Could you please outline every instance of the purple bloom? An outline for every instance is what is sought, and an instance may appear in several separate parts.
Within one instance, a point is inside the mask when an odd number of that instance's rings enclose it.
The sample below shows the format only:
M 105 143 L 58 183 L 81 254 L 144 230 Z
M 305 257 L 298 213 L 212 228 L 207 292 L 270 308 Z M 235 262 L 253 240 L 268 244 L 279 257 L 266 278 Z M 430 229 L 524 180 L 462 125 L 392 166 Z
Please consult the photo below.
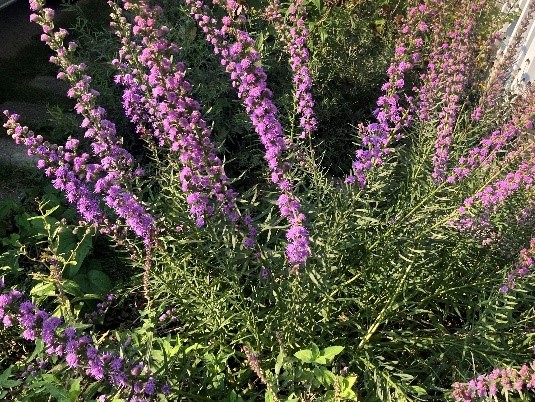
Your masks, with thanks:
M 38 153 L 44 157 L 37 165 L 46 169 L 48 176 L 55 173 L 54 186 L 58 189 L 65 192 L 69 201 L 74 204 L 87 222 L 103 226 L 104 217 L 99 209 L 99 203 L 92 194 L 91 187 L 95 184 L 95 192 L 105 194 L 105 201 L 129 227 L 150 246 L 155 229 L 153 218 L 130 192 L 122 187 L 120 183 L 127 183 L 135 177 L 134 159 L 122 146 L 121 140 L 116 135 L 115 125 L 105 118 L 105 110 L 96 104 L 98 92 L 90 87 L 91 77 L 83 73 L 88 67 L 84 64 L 74 64 L 71 57 L 76 45 L 72 42 L 66 47 L 62 44 L 68 32 L 63 29 L 55 30 L 52 19 L 54 15 L 53 9 L 37 9 L 38 17 L 33 17 L 41 26 L 45 34 L 43 39 L 56 54 L 51 60 L 62 68 L 59 77 L 68 81 L 71 86 L 67 94 L 76 100 L 75 111 L 83 116 L 82 127 L 86 129 L 85 137 L 92 141 L 93 156 L 97 162 L 84 178 L 87 184 L 80 180 L 80 173 L 85 173 L 87 158 L 76 158 L 77 140 L 69 140 L 64 147 L 50 147 L 39 137 L 35 137 L 25 128 L 20 129 L 16 122 L 17 117 L 12 117 L 5 126 L 12 135 L 25 143 L 31 153 Z M 108 192 L 114 184 L 120 189 L 113 194 Z M 95 182 L 99 180 L 99 175 L 101 180 L 98 190 Z M 127 198 L 128 204 L 124 203 Z
M 282 126 L 277 116 L 278 111 L 272 99 L 273 95 L 267 85 L 267 76 L 261 65 L 260 55 L 256 49 L 256 43 L 247 32 L 238 27 L 246 21 L 244 14 L 232 18 L 239 4 L 232 0 L 223 1 L 213 0 L 213 4 L 223 7 L 228 17 L 223 24 L 216 19 L 209 16 L 210 8 L 201 1 L 186 0 L 187 4 L 190 8 L 190 13 L 203 31 L 207 40 L 214 46 L 214 52 L 221 57 L 222 64 L 231 78 L 232 85 L 237 91 L 238 97 L 243 103 L 256 132 L 265 148 L 265 158 L 271 173 L 271 181 L 278 186 L 281 193 L 289 198 L 290 202 L 283 205 L 279 204 L 282 216 L 288 219 L 290 226 L 302 226 L 306 216 L 300 212 L 301 205 L 293 193 L 293 187 L 285 175 L 292 166 L 287 159 L 288 145 L 283 133 Z M 305 263 L 310 254 L 308 232 L 300 231 L 305 236 L 298 239 L 292 238 L 286 247 L 286 255 L 289 263 L 299 266 Z
M 229 180 L 224 171 L 223 165 L 210 139 L 211 130 L 208 124 L 202 117 L 199 103 L 188 96 L 192 86 L 185 79 L 186 66 L 180 62 L 172 62 L 179 48 L 176 44 L 168 42 L 164 36 L 168 31 L 167 27 L 159 25 L 160 8 L 124 2 L 124 7 L 137 13 L 134 26 L 130 25 L 125 18 L 117 18 L 123 14 L 119 7 L 110 3 L 116 14 L 114 25 L 123 44 L 119 59 L 113 62 L 120 71 L 115 80 L 124 86 L 123 106 L 126 114 L 136 126 L 136 130 L 148 140 L 147 127 L 151 127 L 154 136 L 160 146 L 165 146 L 173 152 L 178 152 L 182 170 L 179 176 L 182 190 L 186 193 L 190 211 L 198 226 L 204 226 L 207 217 L 219 210 L 232 222 L 239 222 L 240 215 L 235 201 L 237 194 L 231 189 Z M 248 239 L 254 238 L 255 228 L 250 225 L 245 225 L 248 231 Z
M 69 367 L 72 368 L 76 368 L 78 365 L 78 355 L 75 353 L 71 352 L 66 354 L 66 361 Z
M 91 376 L 97 380 L 100 380 L 104 378 L 104 367 L 101 360 L 98 358 L 96 358 L 94 359 L 89 360 L 89 367 L 87 371 L 86 370 L 87 374 Z
M 309 33 L 305 26 L 306 9 L 301 0 L 293 0 L 288 10 L 287 22 L 282 21 L 282 14 L 280 10 L 280 2 L 276 0 L 270 4 L 265 16 L 275 23 L 275 31 L 281 36 L 285 49 L 289 56 L 290 65 L 293 72 L 294 94 L 294 98 L 297 105 L 297 113 L 302 131 L 299 137 L 302 139 L 309 138 L 313 132 L 317 129 L 317 121 L 313 113 L 314 101 L 311 92 L 312 80 L 308 69 L 306 66 L 309 60 L 309 52 L 305 44 Z M 241 63 L 243 68 L 246 69 L 251 65 L 249 59 L 243 59 Z M 243 67 L 245 62 L 248 67 Z
M 151 378 L 144 383 L 135 380 L 136 376 L 124 371 L 123 366 L 136 367 L 141 372 L 144 366 L 142 363 L 129 361 L 110 349 L 100 353 L 86 334 L 78 337 L 72 327 L 64 327 L 62 318 L 51 316 L 43 310 L 38 310 L 33 304 L 23 298 L 21 292 L 8 290 L 0 294 L 0 299 L 4 301 L 3 309 L 14 313 L 4 315 L 2 324 L 20 330 L 23 338 L 34 342 L 40 335 L 48 346 L 45 350 L 47 355 L 64 361 L 67 367 L 78 375 L 85 374 L 96 380 L 104 382 L 116 388 L 118 398 L 132 395 L 132 390 L 139 395 L 133 397 L 147 401 L 154 400 L 158 387 L 165 387 L 165 383 L 160 382 L 157 378 Z M 37 358 L 37 365 L 29 365 L 24 375 L 37 376 L 37 370 L 46 369 L 50 359 L 41 360 Z M 25 324 L 24 316 L 34 315 L 33 326 L 30 330 Z M 86 345 L 85 349 L 86 353 L 83 353 L 82 345 Z M 35 315 L 31 312 L 30 308 L 35 311 Z M 65 338 L 70 339 L 65 343 Z

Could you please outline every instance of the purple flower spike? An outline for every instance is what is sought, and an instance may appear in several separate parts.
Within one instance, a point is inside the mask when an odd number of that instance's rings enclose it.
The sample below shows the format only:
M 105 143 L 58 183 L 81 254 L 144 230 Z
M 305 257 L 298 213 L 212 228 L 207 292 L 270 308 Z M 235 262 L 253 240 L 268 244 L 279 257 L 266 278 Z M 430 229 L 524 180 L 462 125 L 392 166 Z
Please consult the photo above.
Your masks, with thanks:
M 50 363 L 57 364 L 65 363 L 66 369 L 72 371 L 74 375 L 86 375 L 89 379 L 102 382 L 115 389 L 118 397 L 122 397 L 131 402 L 136 401 L 158 401 L 157 392 L 160 388 L 162 393 L 170 391 L 169 385 L 158 378 L 150 377 L 144 384 L 138 381 L 145 367 L 142 363 L 121 357 L 113 350 L 102 351 L 94 344 L 89 336 L 81 334 L 77 335 L 74 329 L 63 324 L 63 320 L 59 317 L 51 316 L 24 298 L 19 291 L 4 289 L 0 296 L 0 329 L 10 327 L 19 330 L 23 338 L 29 341 L 34 341 L 39 338 L 43 340 L 45 344 L 47 359 L 40 361 L 38 366 L 29 367 L 23 375 L 35 376 L 39 370 L 44 370 Z
M 178 46 L 165 40 L 165 35 L 169 30 L 158 21 L 162 10 L 158 7 L 152 8 L 143 3 L 131 3 L 124 1 L 124 8 L 135 12 L 134 25 L 130 24 L 122 15 L 122 11 L 117 5 L 109 3 L 114 10 L 114 26 L 123 46 L 119 53 L 120 58 L 113 62 L 120 72 L 116 77 L 116 82 L 124 85 L 123 105 L 126 114 L 136 126 L 136 130 L 149 142 L 149 134 L 151 130 L 159 146 L 163 146 L 179 154 L 179 161 L 182 167 L 180 174 L 181 189 L 185 192 L 190 211 L 198 226 L 204 226 L 206 219 L 219 209 L 231 222 L 237 222 L 241 219 L 236 203 L 237 194 L 231 187 L 222 163 L 211 140 L 211 130 L 208 123 L 202 117 L 200 104 L 189 96 L 192 84 L 185 80 L 186 66 L 181 62 L 172 61 L 178 53 Z M 245 246 L 252 247 L 255 243 L 256 229 L 251 222 L 247 223 L 241 222 L 248 230 Z
M 218 20 L 210 16 L 210 7 L 201 1 L 186 0 L 186 4 L 190 7 L 190 13 L 205 34 L 206 40 L 213 45 L 214 52 L 220 56 L 222 65 L 230 76 L 232 85 L 237 91 L 238 97 L 243 103 L 255 130 L 265 148 L 265 156 L 271 175 L 271 181 L 277 185 L 282 194 L 281 197 L 286 197 L 284 203 L 279 199 L 279 206 L 282 216 L 288 219 L 290 223 L 290 229 L 302 227 L 306 217 L 300 212 L 301 204 L 293 194 L 293 186 L 286 176 L 291 166 L 286 157 L 288 150 L 288 145 L 283 133 L 283 128 L 277 116 L 278 111 L 273 101 L 273 94 L 267 86 L 267 76 L 261 65 L 260 55 L 256 49 L 256 43 L 247 32 L 238 28 L 247 20 L 244 14 L 237 15 L 239 4 L 233 0 L 222 1 L 212 0 L 213 5 L 223 7 L 227 15 Z M 289 262 L 297 267 L 303 265 L 310 255 L 308 231 L 300 230 L 296 236 L 287 237 L 289 242 L 286 248 L 286 255 Z
M 85 135 L 91 142 L 92 156 L 86 153 L 79 155 L 77 152 L 78 140 L 70 140 L 62 147 L 51 147 L 26 129 L 17 124 L 17 116 L 11 116 L 6 126 L 16 141 L 23 142 L 29 149 L 29 153 L 44 156 L 37 164 L 49 176 L 54 176 L 53 184 L 58 189 L 66 193 L 69 202 L 74 203 L 85 221 L 100 226 L 103 232 L 114 232 L 108 227 L 105 217 L 98 207 L 99 203 L 93 193 L 99 194 L 107 204 L 128 227 L 150 247 L 156 230 L 154 219 L 124 185 L 134 179 L 137 173 L 132 156 L 123 148 L 121 139 L 117 136 L 114 124 L 105 118 L 105 110 L 96 104 L 98 92 L 90 87 L 91 78 L 83 72 L 87 69 L 85 64 L 73 64 L 72 55 L 76 48 L 76 43 L 71 42 L 65 47 L 64 40 L 68 33 L 63 29 L 55 30 L 53 21 L 54 11 L 43 7 L 44 1 L 38 0 L 29 2 L 32 9 L 38 13 L 31 15 L 31 20 L 36 22 L 42 27 L 43 33 L 41 39 L 55 52 L 50 61 L 61 67 L 57 79 L 66 80 L 71 86 L 66 95 L 76 100 L 75 111 L 83 117 L 82 127 L 86 130 Z
M 306 43 L 309 33 L 305 26 L 306 8 L 301 0 L 292 1 L 288 10 L 288 21 L 284 23 L 280 7 L 280 1 L 274 0 L 265 12 L 265 18 L 274 22 L 276 32 L 280 35 L 283 42 L 285 50 L 289 55 L 290 66 L 293 72 L 294 94 L 294 98 L 297 105 L 297 113 L 302 131 L 299 137 L 301 139 L 310 138 L 312 134 L 317 128 L 317 121 L 314 115 L 314 100 L 311 93 L 312 81 L 307 65 L 309 61 L 309 52 L 306 46 Z
M 382 94 L 377 101 L 377 109 L 373 110 L 376 121 L 365 125 L 359 125 L 362 147 L 356 150 L 353 165 L 353 173 L 346 178 L 346 183 L 352 184 L 357 183 L 361 187 L 365 187 L 367 174 L 374 166 L 383 165 L 384 157 L 392 153 L 392 143 L 403 138 L 402 129 L 409 127 L 413 120 L 413 106 L 402 106 L 403 99 L 402 95 L 405 88 L 405 77 L 420 61 L 425 36 L 429 30 L 428 26 L 429 22 L 436 13 L 435 9 L 425 4 L 420 4 L 409 9 L 406 22 L 401 29 L 402 34 L 398 40 L 392 62 L 387 70 L 388 81 L 381 86 Z M 404 95 L 404 100 L 410 105 L 414 99 L 410 96 Z

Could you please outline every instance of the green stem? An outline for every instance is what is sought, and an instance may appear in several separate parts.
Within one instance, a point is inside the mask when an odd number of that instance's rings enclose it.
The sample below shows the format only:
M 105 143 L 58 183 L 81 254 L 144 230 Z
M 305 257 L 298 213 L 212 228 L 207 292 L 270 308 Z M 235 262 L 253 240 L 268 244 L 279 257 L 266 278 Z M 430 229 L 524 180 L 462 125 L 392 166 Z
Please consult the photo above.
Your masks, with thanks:
M 389 312 L 390 309 L 401 292 L 404 286 L 409 273 L 413 265 L 414 264 L 409 264 L 406 269 L 401 280 L 399 282 L 394 293 L 388 302 L 386 303 L 374 322 L 369 328 L 365 336 L 361 340 L 361 341 L 357 347 L 359 349 L 363 347 L 369 340 L 377 330 Z

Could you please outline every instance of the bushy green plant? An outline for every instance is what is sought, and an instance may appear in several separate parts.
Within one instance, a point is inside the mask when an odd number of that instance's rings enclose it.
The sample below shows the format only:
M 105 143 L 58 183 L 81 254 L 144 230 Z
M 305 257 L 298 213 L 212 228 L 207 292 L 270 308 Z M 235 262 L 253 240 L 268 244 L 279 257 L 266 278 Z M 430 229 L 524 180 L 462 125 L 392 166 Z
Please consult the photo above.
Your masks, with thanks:
M 98 58 L 95 71 L 77 63 L 74 45 L 64 46 L 62 33 L 55 33 L 50 12 L 33 3 L 36 21 L 53 33 L 44 37 L 72 90 L 86 140 L 71 138 L 60 148 L 43 140 L 8 113 L 7 131 L 41 158 L 39 165 L 78 210 L 80 223 L 51 194 L 34 217 L 6 203 L 1 216 L 13 220 L 20 233 L 2 233 L 2 266 L 6 283 L 32 296 L 32 304 L 17 291 L 7 289 L 1 294 L 2 337 L 17 353 L 3 358 L 0 391 L 14 400 L 76 400 L 313 401 L 403 401 L 460 399 L 450 385 L 500 366 L 520 365 L 529 358 L 533 340 L 533 289 L 526 277 L 533 264 L 532 196 L 534 88 L 526 87 L 516 101 L 480 87 L 483 79 L 491 85 L 497 75 L 485 64 L 491 48 L 495 6 L 484 1 L 410 3 L 408 9 L 385 2 L 324 7 L 321 3 L 238 3 L 228 0 L 204 7 L 201 1 L 179 6 L 164 3 L 164 9 L 142 3 L 111 4 L 114 31 L 94 31 L 81 19 L 78 24 L 83 57 Z M 100 108 L 86 71 L 94 73 L 105 104 L 117 102 L 110 116 L 120 115 L 117 95 L 121 94 L 126 119 L 116 128 Z M 309 77 L 319 82 L 313 96 L 320 125 L 316 136 L 307 96 Z M 122 131 L 144 145 L 139 154 L 145 173 L 139 170 Z M 110 239 L 118 250 L 99 259 L 95 256 Z M 372 122 L 349 131 L 347 122 L 370 118 Z M 345 170 L 353 159 L 353 172 L 344 180 L 332 177 Z M 106 269 L 106 258 L 114 254 L 117 263 Z M 21 262 L 30 260 L 38 266 L 21 269 Z M 218 154 L 236 158 L 228 166 Z M 117 49 L 118 57 L 111 63 L 110 49 Z M 403 35 L 391 39 L 396 26 Z

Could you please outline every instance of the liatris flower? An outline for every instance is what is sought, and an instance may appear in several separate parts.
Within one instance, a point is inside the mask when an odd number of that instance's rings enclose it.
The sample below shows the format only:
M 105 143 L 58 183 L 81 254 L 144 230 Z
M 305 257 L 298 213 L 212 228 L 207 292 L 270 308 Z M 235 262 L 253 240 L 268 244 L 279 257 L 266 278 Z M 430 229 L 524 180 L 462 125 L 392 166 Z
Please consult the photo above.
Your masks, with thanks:
M 92 225 L 103 228 L 105 220 L 105 214 L 100 208 L 98 199 L 77 171 L 78 161 L 84 157 L 76 157 L 78 140 L 69 140 L 64 147 L 50 144 L 44 141 L 43 136 L 36 136 L 32 131 L 18 123 L 19 115 L 3 111 L 8 118 L 4 126 L 17 144 L 22 144 L 28 147 L 28 155 L 38 155 L 42 158 L 37 163 L 38 168 L 45 170 L 45 174 L 51 178 L 55 188 L 65 193 L 69 202 L 74 205 L 84 221 Z
M 535 256 L 535 238 L 530 239 L 530 244 L 529 248 L 525 248 L 519 251 L 519 256 L 520 254 L 518 261 L 515 263 L 514 268 L 508 275 L 506 283 L 504 283 L 500 289 L 503 293 L 507 293 L 509 290 L 514 288 L 516 280 L 531 274 L 532 268 L 535 262 L 534 258 Z
M 432 120 L 435 116 L 438 120 L 437 133 L 437 138 L 435 142 L 435 153 L 433 157 L 433 168 L 432 178 L 436 183 L 444 181 L 449 155 L 449 150 L 453 139 L 452 135 L 457 119 L 457 115 L 470 78 L 475 70 L 475 60 L 478 50 L 477 41 L 474 36 L 475 18 L 474 14 L 485 5 L 486 1 L 463 1 L 455 13 L 454 27 L 446 35 L 446 41 L 440 34 L 436 33 L 437 40 L 430 55 L 427 71 L 422 75 L 423 85 L 418 89 L 419 105 L 418 116 L 424 121 Z M 433 25 L 431 26 L 440 31 L 441 26 Z M 437 24 L 444 24 L 441 20 Z M 437 109 L 436 105 L 443 105 Z
M 100 317 L 104 317 L 109 306 L 112 301 L 115 300 L 115 296 L 113 294 L 109 294 L 104 301 L 101 302 L 96 305 L 97 309 L 91 313 L 90 314 L 86 314 L 85 317 L 86 321 L 93 323 L 96 319 Z
M 289 220 L 290 226 L 287 237 L 289 241 L 286 251 L 287 259 L 290 264 L 298 266 L 304 264 L 310 254 L 308 232 L 303 225 L 305 217 L 300 211 L 301 206 L 299 201 L 293 193 L 293 186 L 286 177 L 290 164 L 285 158 L 288 148 L 283 132 L 282 126 L 277 117 L 278 111 L 272 100 L 272 93 L 267 86 L 267 76 L 260 64 L 260 55 L 255 49 L 255 42 L 248 33 L 238 28 L 247 18 L 242 14 L 233 19 L 230 15 L 236 15 L 239 5 L 235 0 L 222 1 L 214 0 L 212 4 L 223 6 L 227 13 L 221 20 L 219 29 L 217 19 L 209 16 L 209 7 L 201 1 L 186 0 L 187 4 L 190 8 L 190 12 L 204 33 L 206 38 L 214 46 L 214 52 L 221 56 L 221 63 L 230 75 L 233 87 L 237 88 L 238 96 L 242 101 L 257 133 L 266 150 L 265 158 L 271 173 L 271 181 L 277 185 L 284 199 L 278 203 L 282 216 Z
M 155 228 L 154 219 L 131 193 L 123 186 L 133 179 L 140 171 L 135 169 L 133 157 L 122 147 L 121 141 L 116 134 L 115 125 L 105 118 L 105 113 L 104 109 L 96 105 L 97 92 L 90 87 L 91 77 L 82 73 L 87 67 L 83 64 L 74 64 L 71 60 L 72 54 L 76 48 L 76 44 L 72 41 L 67 48 L 63 44 L 67 32 L 62 29 L 55 31 L 53 21 L 54 13 L 52 9 L 42 8 L 44 2 L 36 2 L 31 4 L 33 10 L 39 14 L 32 14 L 31 19 L 41 25 L 43 32 L 41 38 L 56 54 L 50 60 L 62 68 L 57 78 L 67 80 L 71 85 L 67 95 L 77 100 L 75 108 L 76 112 L 84 117 L 82 127 L 86 129 L 85 137 L 92 140 L 91 149 L 98 163 L 89 164 L 89 156 L 74 159 L 74 171 L 81 175 L 85 175 L 85 180 L 94 185 L 94 192 L 103 195 L 104 200 L 137 236 L 141 237 L 147 245 L 151 244 Z
M 535 178 L 535 145 L 531 144 L 522 154 L 528 156 L 521 160 L 517 169 L 508 173 L 502 178 L 485 187 L 472 196 L 466 199 L 463 204 L 458 210 L 459 216 L 452 224 L 462 230 L 472 230 L 481 225 L 487 225 L 490 215 L 496 213 L 500 206 L 513 194 L 522 188 L 528 190 L 532 188 Z M 518 154 L 517 150 L 510 153 Z
M 481 140 L 479 144 L 468 152 L 468 155 L 460 157 L 456 166 L 452 169 L 452 173 L 447 177 L 446 181 L 451 184 L 459 181 L 467 176 L 478 166 L 488 166 L 495 158 L 497 154 L 502 148 L 520 135 L 521 131 L 514 125 L 508 122 L 504 124 L 501 128 L 495 130 L 488 136 Z
M 510 80 L 514 65 L 528 28 L 535 17 L 535 1 L 531 0 L 524 13 L 521 22 L 520 20 L 514 34 L 510 39 L 504 52 L 502 51 L 498 52 L 495 64 L 489 75 L 484 91 L 480 98 L 478 108 L 482 111 L 495 107 L 508 91 L 505 90 L 507 82 Z
M 114 26 L 123 46 L 120 52 L 120 59 L 113 62 L 122 73 L 116 76 L 116 82 L 123 84 L 125 88 L 123 103 L 126 114 L 136 124 L 138 132 L 147 132 L 145 125 L 149 124 L 160 146 L 166 146 L 173 152 L 178 152 L 182 168 L 180 176 L 182 190 L 187 194 L 186 199 L 190 206 L 190 212 L 195 218 L 198 226 L 203 226 L 206 218 L 219 208 L 230 221 L 237 222 L 240 218 L 235 199 L 237 194 L 232 189 L 222 163 L 210 139 L 211 131 L 207 123 L 202 117 L 199 103 L 187 95 L 191 92 L 191 85 L 185 78 L 185 65 L 181 62 L 172 61 L 178 52 L 178 46 L 167 41 L 163 35 L 169 30 L 164 26 L 159 26 L 159 16 L 162 11 L 160 7 L 151 8 L 145 4 L 136 4 L 124 2 L 124 8 L 135 12 L 135 26 L 130 26 L 119 7 L 110 3 L 114 10 Z M 256 231 L 251 222 L 247 222 L 248 234 L 245 244 L 251 246 L 254 242 Z
M 461 157 L 449 177 L 445 180 L 449 183 L 455 183 L 462 179 L 472 172 L 478 166 L 488 167 L 492 161 L 496 158 L 498 152 L 514 140 L 517 140 L 516 148 L 509 152 L 504 159 L 509 163 L 514 161 L 524 155 L 525 150 L 521 145 L 529 141 L 526 134 L 533 129 L 533 117 L 535 114 L 535 86 L 529 84 L 514 103 L 512 117 L 499 128 L 495 130 L 488 136 L 480 141 L 478 145 L 469 151 L 467 155 Z
M 480 375 L 466 383 L 461 383 L 457 382 L 453 384 L 453 389 L 452 396 L 455 401 L 462 402 L 469 402 L 486 398 L 496 398 L 496 395 L 505 394 L 507 399 L 509 395 L 520 394 L 527 391 L 533 391 L 535 388 L 535 361 L 528 365 L 526 363 L 519 369 L 512 368 L 502 369 L 497 368 L 485 375 Z
M 117 396 L 121 395 L 131 402 L 151 401 L 156 399 L 158 390 L 162 393 L 169 393 L 169 386 L 165 382 L 152 376 L 149 370 L 146 370 L 143 364 L 129 359 L 112 350 L 99 350 L 87 335 L 79 334 L 77 330 L 64 324 L 60 317 L 50 316 L 46 311 L 38 309 L 33 303 L 24 299 L 22 293 L 16 290 L 4 290 L 0 295 L 0 329 L 5 328 L 17 329 L 21 331 L 21 336 L 28 341 L 42 340 L 44 345 L 47 358 L 41 362 L 40 367 L 28 367 L 23 376 L 35 375 L 54 359 L 54 364 L 64 363 L 75 375 L 84 375 L 94 380 L 103 382 L 116 390 Z
M 276 32 L 280 35 L 286 52 L 290 55 L 290 65 L 293 72 L 294 94 L 294 98 L 297 105 L 296 109 L 302 131 L 299 137 L 300 139 L 310 138 L 312 134 L 317 128 L 317 121 L 314 115 L 314 100 L 311 92 L 312 80 L 307 65 L 309 61 L 309 51 L 306 46 L 306 43 L 309 33 L 305 26 L 306 10 L 302 0 L 298 0 L 292 1 L 288 9 L 287 21 L 282 21 L 282 15 L 280 11 L 280 1 L 274 0 L 266 11 L 266 18 L 274 22 Z
M 362 147 L 356 150 L 353 166 L 353 173 L 346 178 L 346 182 L 352 184 L 357 182 L 361 187 L 365 186 L 367 173 L 374 166 L 383 164 L 383 158 L 391 153 L 392 142 L 401 140 L 402 136 L 401 130 L 409 126 L 413 119 L 413 106 L 403 107 L 401 94 L 404 90 L 406 76 L 420 61 L 425 38 L 429 29 L 429 22 L 436 13 L 434 8 L 422 3 L 409 9 L 407 20 L 401 29 L 402 34 L 397 42 L 393 59 L 387 71 L 388 81 L 382 85 L 383 94 L 377 101 L 378 108 L 373 111 L 376 122 L 358 126 L 361 137 Z M 413 100 L 412 96 L 405 95 L 406 103 L 411 104 Z

